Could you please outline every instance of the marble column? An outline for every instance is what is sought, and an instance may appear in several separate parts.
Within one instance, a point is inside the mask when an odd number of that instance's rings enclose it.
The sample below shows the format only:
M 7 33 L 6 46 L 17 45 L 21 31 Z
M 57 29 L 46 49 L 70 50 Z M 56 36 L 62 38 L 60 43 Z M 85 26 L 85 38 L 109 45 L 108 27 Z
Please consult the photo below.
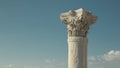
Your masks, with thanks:
M 79 8 L 81 9 L 71 11 L 71 10 L 68 12 L 63 13 L 60 15 L 60 19 L 64 22 L 63 23 L 67 25 L 68 39 L 68 68 L 87 68 L 87 42 L 88 44 L 87 34 L 90 26 L 96 22 L 97 16 L 92 15 L 92 13 L 83 9 L 84 8 Z

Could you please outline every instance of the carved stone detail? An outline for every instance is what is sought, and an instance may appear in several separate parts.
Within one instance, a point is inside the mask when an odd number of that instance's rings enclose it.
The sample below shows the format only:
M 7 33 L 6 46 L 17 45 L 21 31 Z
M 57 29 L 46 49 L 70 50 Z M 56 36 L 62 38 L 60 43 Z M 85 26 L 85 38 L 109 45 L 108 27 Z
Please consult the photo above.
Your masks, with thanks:
M 67 25 L 68 36 L 79 36 L 86 37 L 90 26 L 91 24 L 95 23 L 95 22 L 97 18 L 97 16 L 91 15 L 93 14 L 89 12 L 81 8 L 82 9 L 74 10 L 76 11 L 71 11 L 64 13 L 61 14 L 60 17 L 63 22 Z

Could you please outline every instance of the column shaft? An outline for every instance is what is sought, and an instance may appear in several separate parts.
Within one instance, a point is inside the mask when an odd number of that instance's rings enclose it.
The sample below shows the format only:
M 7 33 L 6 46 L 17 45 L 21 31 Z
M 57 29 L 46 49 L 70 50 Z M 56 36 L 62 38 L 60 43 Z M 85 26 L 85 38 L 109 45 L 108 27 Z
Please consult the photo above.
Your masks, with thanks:
M 68 68 L 87 68 L 87 38 L 85 37 L 68 37 Z

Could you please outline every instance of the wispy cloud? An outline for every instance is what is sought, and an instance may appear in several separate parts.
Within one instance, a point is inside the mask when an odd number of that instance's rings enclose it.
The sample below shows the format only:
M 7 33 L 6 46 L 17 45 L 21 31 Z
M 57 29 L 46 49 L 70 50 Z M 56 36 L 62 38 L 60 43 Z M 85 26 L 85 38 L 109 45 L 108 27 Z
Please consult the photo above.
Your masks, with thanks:
M 45 58 L 47 59 L 44 59 L 38 63 L 36 64 L 31 63 L 29 64 L 10 64 L 12 63 L 8 64 L 0 64 L 0 68 L 66 68 L 67 64 L 67 60 L 62 59 L 58 58 L 60 59 L 49 58 Z
M 15 65 L 12 64 L 8 64 L 7 67 L 9 68 L 11 68 Z
M 101 57 L 106 61 L 120 61 L 120 51 L 110 50 L 112 51 L 110 51 L 106 54 L 105 54 Z
M 52 63 L 56 62 L 56 59 L 47 59 L 46 58 L 45 63 Z
M 113 62 L 120 61 L 120 51 L 116 50 L 118 51 L 112 50 L 102 55 L 98 56 L 92 56 L 88 58 L 89 65 L 90 64 L 95 64 L 108 62 L 115 61 Z
M 66 64 L 64 60 L 56 59 L 46 59 L 45 62 L 45 66 L 42 68 L 67 68 L 65 67 L 66 65 Z
M 2 64 L 1 63 L 0 68 L 14 68 L 15 65 L 13 64 Z

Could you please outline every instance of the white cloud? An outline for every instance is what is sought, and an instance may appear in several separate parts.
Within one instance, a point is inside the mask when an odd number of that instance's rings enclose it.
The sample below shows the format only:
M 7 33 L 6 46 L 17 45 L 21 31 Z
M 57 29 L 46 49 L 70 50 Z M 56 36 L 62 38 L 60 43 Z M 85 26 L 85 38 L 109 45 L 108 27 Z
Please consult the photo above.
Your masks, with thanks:
M 9 68 L 11 68 L 15 65 L 12 64 L 8 64 L 7 67 Z
M 106 54 L 104 54 L 102 58 L 106 61 L 119 61 L 120 59 L 120 51 L 110 50 L 112 51 L 110 51 Z
M 94 56 L 92 56 L 88 58 L 89 63 L 92 64 L 96 63 L 97 60 L 96 59 Z
M 47 59 L 46 58 L 45 63 L 52 63 L 56 62 L 56 59 Z
M 95 64 L 108 62 L 112 61 L 116 62 L 114 61 L 120 61 L 120 51 L 118 51 L 112 50 L 100 56 L 94 57 L 96 56 L 89 57 L 88 59 L 88 63 L 91 64 Z
M 45 66 L 42 67 L 45 68 L 66 68 L 67 63 L 65 63 L 65 60 L 61 59 L 62 60 L 58 59 L 46 59 L 45 62 Z M 66 59 L 66 61 L 67 61 L 67 60 Z
M 0 64 L 0 68 L 14 68 L 16 66 L 13 64 Z

